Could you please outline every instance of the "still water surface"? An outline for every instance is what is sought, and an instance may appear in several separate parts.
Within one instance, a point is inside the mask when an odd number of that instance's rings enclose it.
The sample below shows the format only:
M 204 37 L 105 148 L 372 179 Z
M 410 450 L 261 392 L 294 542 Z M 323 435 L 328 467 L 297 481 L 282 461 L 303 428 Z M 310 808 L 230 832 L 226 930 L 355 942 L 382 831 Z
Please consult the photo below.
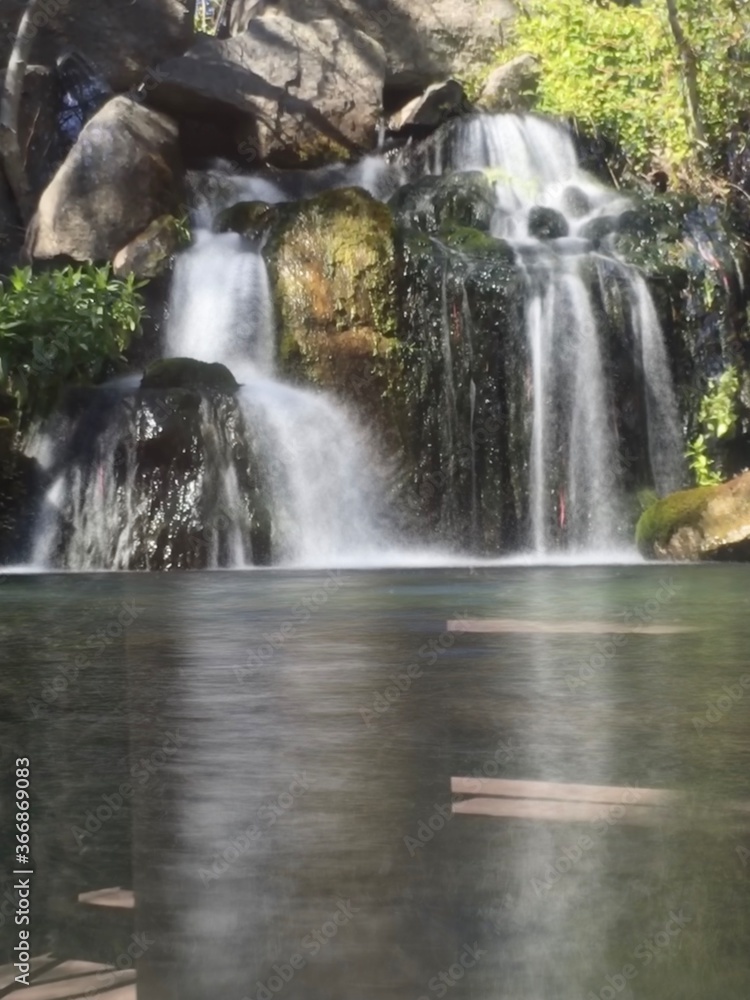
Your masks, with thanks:
M 750 997 L 750 577 L 745 567 L 632 567 L 530 568 L 12 577 L 1 588 L 3 773 L 18 753 L 32 758 L 36 865 L 36 948 L 92 958 L 102 942 L 75 917 L 77 893 L 119 885 L 135 890 L 136 926 L 149 944 L 138 966 L 139 1000 L 298 1000 L 416 1000 L 420 997 L 483 1000 L 731 1000 Z M 575 822 L 551 818 L 526 785 L 518 794 L 530 801 L 528 817 L 452 814 L 451 778 L 460 776 L 625 787 Z M 642 804 L 642 788 L 682 791 L 684 797 L 661 806 Z M 512 622 L 499 634 L 463 631 L 465 618 Z M 614 643 L 603 622 L 627 628 Z

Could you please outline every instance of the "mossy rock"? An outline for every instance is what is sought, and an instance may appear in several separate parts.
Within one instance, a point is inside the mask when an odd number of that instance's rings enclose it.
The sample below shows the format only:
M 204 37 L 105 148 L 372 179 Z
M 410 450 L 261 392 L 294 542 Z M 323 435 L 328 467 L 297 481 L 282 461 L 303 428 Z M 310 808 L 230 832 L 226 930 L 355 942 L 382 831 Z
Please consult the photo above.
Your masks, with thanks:
M 393 219 L 389 208 L 357 187 L 329 191 L 298 203 L 279 206 L 264 252 L 269 264 L 281 334 L 281 361 L 301 361 L 311 380 L 316 381 L 316 370 L 330 351 L 344 350 L 353 337 L 374 356 L 388 349 L 387 340 L 396 334 L 396 274 Z
M 717 486 L 698 487 L 673 493 L 653 504 L 641 516 L 636 527 L 636 543 L 643 556 L 673 559 L 692 560 L 736 558 L 745 561 L 750 559 L 750 473 L 746 473 Z
M 441 177 L 427 176 L 401 188 L 391 199 L 390 206 L 401 223 L 407 226 L 419 228 L 436 235 L 441 229 L 468 228 L 488 232 L 496 205 L 492 184 L 483 171 L 468 171 L 451 173 Z
M 221 211 L 216 217 L 213 225 L 218 233 L 234 232 L 253 242 L 260 240 L 270 228 L 275 216 L 274 208 L 263 202 L 239 202 Z
M 208 363 L 188 358 L 168 358 L 156 361 L 147 368 L 141 383 L 141 389 L 194 389 L 230 393 L 236 390 L 238 384 L 231 372 L 225 365 L 218 363 Z
M 440 234 L 441 242 L 451 248 L 473 256 L 496 258 L 511 261 L 515 260 L 514 252 L 506 241 L 494 238 L 479 230 L 467 227 L 454 227 L 442 230 Z

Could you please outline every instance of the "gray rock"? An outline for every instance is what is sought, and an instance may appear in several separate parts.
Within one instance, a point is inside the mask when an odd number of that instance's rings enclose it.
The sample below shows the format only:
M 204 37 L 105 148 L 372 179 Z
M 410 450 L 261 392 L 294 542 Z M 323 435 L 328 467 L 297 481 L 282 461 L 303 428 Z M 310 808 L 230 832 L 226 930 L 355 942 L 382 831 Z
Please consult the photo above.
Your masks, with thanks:
M 478 102 L 479 108 L 491 112 L 498 112 L 527 110 L 531 107 L 541 71 L 541 62 L 532 54 L 521 54 L 492 71 L 485 84 Z
M 509 25 L 515 17 L 516 7 L 511 0 L 366 0 L 229 0 L 229 23 L 233 33 L 242 32 L 253 19 L 273 11 L 282 12 L 300 21 L 309 22 L 321 18 L 331 18 L 340 24 L 366 33 L 382 45 L 387 55 L 387 77 L 389 85 L 419 88 L 449 76 L 464 77 L 489 59 L 505 39 Z
M 192 43 L 194 36 L 192 17 L 189 8 L 179 0 L 77 0 L 47 0 L 39 14 L 39 29 L 34 51 L 35 60 L 51 67 L 64 49 L 74 50 L 89 61 L 115 91 L 127 90 L 137 85 L 147 69 L 162 60 L 181 54 Z M 19 16 L 20 4 L 15 4 L 17 20 Z
M 227 40 L 205 39 L 182 57 L 157 68 L 160 82 L 150 94 L 150 104 L 179 116 L 194 115 L 224 120 L 240 139 L 239 154 L 248 166 L 265 160 L 280 166 L 321 163 L 357 154 L 373 146 L 380 112 L 386 60 L 381 47 L 368 36 L 328 19 L 302 24 L 280 14 L 253 19 L 247 31 Z
M 124 96 L 118 96 L 107 103 L 89 122 L 41 197 L 37 212 L 29 228 L 27 247 L 32 256 L 42 258 L 65 255 L 76 260 L 108 260 L 159 216 L 177 211 L 182 198 L 182 168 L 180 160 L 177 124 L 166 116 L 144 107 Z
M 460 83 L 454 79 L 431 85 L 422 95 L 411 101 L 390 118 L 388 126 L 392 131 L 399 131 L 408 126 L 419 126 L 436 128 L 448 119 L 471 111 L 471 105 Z

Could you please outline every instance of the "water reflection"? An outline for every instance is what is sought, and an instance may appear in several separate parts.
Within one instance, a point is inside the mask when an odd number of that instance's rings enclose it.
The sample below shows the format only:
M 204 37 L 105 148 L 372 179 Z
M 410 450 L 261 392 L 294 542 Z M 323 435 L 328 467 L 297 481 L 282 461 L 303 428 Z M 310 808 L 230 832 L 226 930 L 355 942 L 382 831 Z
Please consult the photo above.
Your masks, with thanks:
M 138 996 L 144 1000 L 223 998 L 486 998 L 490 1000 L 652 1000 L 748 996 L 748 875 L 750 814 L 736 807 L 750 801 L 750 705 L 746 573 L 741 567 L 623 568 L 445 570 L 327 574 L 199 574 L 176 577 L 22 578 L 5 585 L 4 598 L 6 755 L 27 744 L 35 761 L 40 935 L 35 943 L 83 959 L 119 946 L 79 920 L 76 893 L 123 883 L 135 891 L 135 925 L 147 946 L 138 963 Z M 459 776 L 632 788 L 622 805 L 649 812 L 648 821 L 629 823 L 615 800 L 579 823 L 452 813 L 451 779 Z M 123 601 L 138 608 L 133 623 L 106 645 L 37 719 L 28 701 L 115 619 Z M 448 633 L 445 622 L 470 617 L 581 625 L 581 631 Z M 101 828 L 80 840 L 72 829 L 126 782 L 133 788 Z M 669 633 L 597 634 L 583 624 L 629 620 L 685 628 Z M 638 802 L 642 787 L 685 792 L 680 804 L 658 807 Z

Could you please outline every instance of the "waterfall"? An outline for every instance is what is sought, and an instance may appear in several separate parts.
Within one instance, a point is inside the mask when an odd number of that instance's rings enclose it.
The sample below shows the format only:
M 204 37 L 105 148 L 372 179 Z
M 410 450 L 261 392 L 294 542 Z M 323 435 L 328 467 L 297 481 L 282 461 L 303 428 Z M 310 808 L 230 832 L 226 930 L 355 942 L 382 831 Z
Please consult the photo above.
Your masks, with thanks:
M 177 261 L 173 284 L 173 304 L 167 338 L 168 354 L 227 364 L 242 383 L 238 400 L 265 487 L 267 504 L 272 514 L 272 546 L 275 562 L 300 566 L 323 566 L 352 560 L 370 562 L 384 545 L 379 494 L 367 433 L 345 407 L 325 394 L 291 385 L 275 377 L 276 334 L 270 284 L 260 247 L 248 245 L 236 235 L 198 231 L 194 245 Z
M 604 329 L 608 296 L 604 285 L 612 268 L 626 288 L 628 323 L 633 339 L 631 358 L 644 384 L 647 440 L 651 479 L 662 494 L 678 487 L 682 477 L 682 446 L 677 409 L 662 330 L 646 282 L 637 270 L 618 258 L 607 238 L 593 237 L 595 223 L 605 232 L 616 229 L 618 217 L 631 206 L 628 200 L 582 171 L 570 133 L 561 125 L 532 116 L 500 115 L 467 118 L 439 134 L 411 162 L 419 172 L 438 174 L 481 169 L 492 183 L 495 205 L 490 227 L 491 234 L 510 243 L 526 285 L 524 313 L 529 354 L 533 418 L 529 458 L 529 545 L 540 557 L 558 548 L 580 552 L 611 551 L 627 543 L 621 534 L 626 503 L 617 421 L 617 389 Z

